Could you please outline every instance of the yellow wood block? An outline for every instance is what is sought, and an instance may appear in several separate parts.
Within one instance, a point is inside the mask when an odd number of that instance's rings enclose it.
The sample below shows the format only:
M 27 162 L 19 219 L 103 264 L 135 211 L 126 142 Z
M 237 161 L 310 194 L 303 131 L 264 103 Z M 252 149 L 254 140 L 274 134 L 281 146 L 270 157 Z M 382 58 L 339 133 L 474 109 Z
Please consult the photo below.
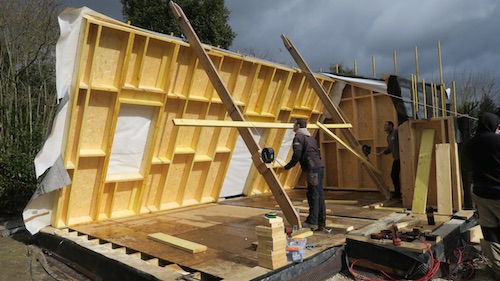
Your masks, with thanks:
M 260 252 L 275 251 L 285 249 L 287 244 L 286 237 L 285 239 L 279 240 L 273 241 L 275 242 L 269 241 L 263 241 L 259 240 L 257 243 L 257 251 Z
M 284 227 L 276 227 L 260 226 L 256 226 L 256 235 L 259 236 L 269 237 L 273 237 L 282 233 L 284 233 Z
M 149 234 L 148 237 L 149 238 L 156 241 L 167 244 L 174 247 L 190 253 L 196 253 L 203 252 L 207 250 L 207 246 L 193 242 L 189 241 L 176 237 L 162 233 L 156 233 L 152 234 Z
M 346 225 L 333 223 L 328 223 L 327 221 L 326 226 L 326 227 L 332 229 L 333 233 L 337 233 L 339 232 L 346 233 L 350 231 L 354 230 L 354 226 L 350 225 Z
M 313 235 L 313 231 L 309 229 L 301 229 L 292 233 L 291 236 L 294 238 L 305 238 Z
M 469 237 L 469 241 L 473 243 L 479 244 L 481 240 L 482 239 L 484 238 L 483 235 L 481 228 L 478 224 L 477 226 L 473 227 L 468 231 Z

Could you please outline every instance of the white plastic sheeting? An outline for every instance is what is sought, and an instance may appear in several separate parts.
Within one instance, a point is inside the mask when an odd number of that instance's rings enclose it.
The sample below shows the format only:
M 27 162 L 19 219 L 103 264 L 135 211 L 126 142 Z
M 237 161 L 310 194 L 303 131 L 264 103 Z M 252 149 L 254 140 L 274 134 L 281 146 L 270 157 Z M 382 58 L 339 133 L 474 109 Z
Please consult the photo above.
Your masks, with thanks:
M 219 197 L 226 197 L 235 196 L 243 194 L 245 186 L 251 166 L 254 164 L 250 153 L 241 136 L 238 136 L 237 142 L 233 151 L 230 162 Z M 295 134 L 292 129 L 287 129 L 279 151 L 275 156 L 275 163 L 283 166 L 287 163 L 286 160 L 291 148 L 293 138 Z M 261 136 L 255 133 L 254 132 L 254 137 L 258 142 Z M 272 148 L 276 151 L 279 148 Z
M 139 174 L 141 171 L 141 165 L 144 154 L 145 148 L 153 114 L 153 108 L 145 106 L 135 105 L 121 105 L 112 146 L 110 157 L 108 165 L 107 175 L 126 174 Z
M 337 80 L 346 82 L 348 84 L 353 85 L 357 87 L 373 91 L 374 92 L 383 93 L 387 93 L 387 86 L 385 82 L 383 81 L 365 78 L 357 78 L 341 76 L 327 73 L 323 73 L 323 75 L 333 78 Z
M 58 101 L 60 101 L 56 115 L 54 118 L 51 130 L 42 148 L 34 160 L 36 176 L 39 177 L 49 169 L 50 170 L 46 176 L 50 180 L 50 184 L 41 184 L 37 189 L 29 202 L 23 212 L 23 219 L 27 229 L 30 233 L 35 234 L 44 227 L 50 225 L 54 200 L 52 191 L 59 189 L 70 184 L 71 182 L 61 160 L 64 148 L 63 142 L 69 123 L 69 108 L 73 100 L 71 91 L 74 87 L 73 75 L 75 64 L 75 59 L 81 31 L 83 15 L 86 14 L 98 15 L 101 17 L 106 17 L 87 8 L 85 7 L 79 9 L 69 8 L 63 11 L 59 16 L 60 36 L 56 46 L 56 85 Z

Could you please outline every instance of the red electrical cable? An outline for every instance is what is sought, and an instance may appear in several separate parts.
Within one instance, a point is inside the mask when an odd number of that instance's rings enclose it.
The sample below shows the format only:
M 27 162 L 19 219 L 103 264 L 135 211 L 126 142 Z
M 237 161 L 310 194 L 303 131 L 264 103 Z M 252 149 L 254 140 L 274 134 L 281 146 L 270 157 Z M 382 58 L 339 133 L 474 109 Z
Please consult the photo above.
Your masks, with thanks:
M 470 280 L 470 279 L 474 274 L 475 270 L 474 265 L 470 262 L 464 262 L 462 261 L 463 255 L 461 248 L 455 248 L 452 253 L 458 252 L 458 256 L 457 263 L 456 261 L 457 267 L 452 272 L 448 273 L 444 267 L 443 270 L 445 273 L 448 279 L 455 281 L 463 281 Z M 451 276 L 458 267 L 458 265 L 466 265 L 471 268 L 471 272 L 469 274 L 465 279 L 457 279 Z M 450 256 L 449 258 L 448 256 L 447 261 L 450 265 L 451 263 Z
M 382 274 L 388 278 L 392 281 L 396 281 L 399 280 L 392 277 L 384 271 L 381 268 L 371 261 L 366 259 L 358 259 L 353 261 L 349 267 L 349 271 L 353 276 L 356 279 L 367 281 L 388 281 L 384 279 L 376 279 L 366 278 L 355 273 L 353 268 L 356 263 L 360 261 L 367 261 L 378 270 Z M 429 244 L 424 241 L 419 239 L 426 247 L 430 254 L 431 260 L 431 266 L 427 274 L 422 277 L 418 279 L 412 281 L 427 281 L 431 279 L 438 272 L 441 263 L 438 259 L 435 263 L 434 257 Z

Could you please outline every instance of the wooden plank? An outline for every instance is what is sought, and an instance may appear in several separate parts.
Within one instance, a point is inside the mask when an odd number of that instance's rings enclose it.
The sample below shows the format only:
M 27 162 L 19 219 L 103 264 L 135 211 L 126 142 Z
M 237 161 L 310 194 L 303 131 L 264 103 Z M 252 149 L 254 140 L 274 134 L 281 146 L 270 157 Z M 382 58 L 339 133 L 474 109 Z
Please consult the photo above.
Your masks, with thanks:
M 333 200 L 325 200 L 325 203 L 328 204 L 346 205 L 354 205 L 358 204 L 359 201 L 357 200 L 340 200 L 342 199 L 335 200 L 331 199 Z M 301 202 L 305 203 L 308 203 L 307 199 L 305 199 Z
M 413 220 L 405 221 L 394 224 L 397 225 L 398 229 L 408 228 L 417 225 L 419 225 L 421 221 L 419 219 L 415 219 Z
M 354 230 L 354 226 L 350 225 L 340 224 L 336 223 L 332 223 L 332 222 L 327 220 L 326 224 L 326 228 L 328 228 L 332 230 L 334 234 L 343 233 L 347 233 L 353 230 Z
M 193 242 L 189 241 L 176 237 L 162 233 L 156 233 L 152 234 L 148 234 L 148 238 L 169 245 L 187 252 L 193 253 L 197 253 L 206 251 L 208 249 L 207 246 Z
M 446 143 L 436 144 L 436 175 L 437 197 L 437 213 L 447 215 L 453 215 L 452 196 L 451 170 L 450 155 L 450 144 Z
M 326 109 L 336 123 L 346 123 L 343 112 L 334 104 L 326 92 L 324 88 L 318 81 L 309 67 L 290 40 L 285 35 L 281 35 L 282 39 L 287 49 L 306 77 L 307 80 L 316 93 Z M 386 199 L 390 198 L 389 188 L 385 184 L 381 177 L 380 173 L 377 173 L 372 169 L 373 165 L 369 164 L 363 165 L 371 179 L 372 179 L 381 193 Z M 351 130 L 342 130 L 343 135 L 347 139 L 347 143 L 352 147 L 357 148 L 361 151 L 361 146 L 354 136 Z M 364 161 L 362 163 L 367 164 Z
M 234 101 L 213 63 L 203 47 L 199 39 L 181 8 L 174 2 L 170 0 L 169 5 L 180 26 L 187 38 L 200 63 L 205 70 L 213 86 L 216 90 L 220 97 L 226 110 L 233 121 L 245 121 L 242 113 Z M 238 128 L 238 131 L 246 145 L 249 151 L 255 166 L 258 171 L 262 174 L 285 216 L 289 224 L 301 227 L 300 217 L 295 210 L 289 198 L 285 192 L 275 172 L 270 165 L 263 162 L 261 158 L 261 149 L 259 145 L 256 141 L 250 128 Z
M 313 231 L 311 229 L 307 228 L 308 229 L 300 229 L 292 233 L 291 236 L 294 238 L 304 238 L 308 237 L 313 236 Z
M 307 213 L 309 212 L 309 207 L 302 206 L 299 206 L 295 208 L 300 210 L 300 212 Z M 328 214 L 332 213 L 332 210 L 327 208 L 325 211 L 327 215 Z
M 412 212 L 415 213 L 421 214 L 425 213 L 427 201 L 427 196 L 429 181 L 430 170 L 432 159 L 432 155 L 434 144 L 434 139 L 435 129 L 424 129 L 422 133 L 420 147 L 420 153 L 419 151 L 417 170 L 415 182 L 415 186 L 412 207 Z
M 387 206 L 383 203 L 385 202 L 379 202 L 372 204 L 363 206 L 362 208 L 364 209 L 383 210 L 387 211 L 403 213 L 407 211 L 406 208 L 392 207 Z
M 347 244 L 349 239 L 367 243 L 375 244 L 379 246 L 382 246 L 394 249 L 416 253 L 423 254 L 427 252 L 427 246 L 422 243 L 416 240 L 417 241 L 410 242 L 402 241 L 400 246 L 393 245 L 393 241 L 389 239 L 373 239 L 369 237 L 364 236 L 360 236 L 348 235 L 347 240 Z M 430 244 L 434 244 L 434 242 L 426 242 Z
M 378 221 L 360 229 L 355 230 L 350 232 L 350 234 L 355 235 L 367 236 L 371 234 L 379 231 L 383 229 L 387 228 L 387 226 L 391 225 L 406 217 L 407 217 L 408 214 L 404 213 L 394 213 L 382 219 L 378 220 Z
M 462 210 L 463 192 L 463 185 L 461 177 L 460 161 L 459 158 L 458 146 L 456 142 L 450 144 L 451 146 L 451 162 L 452 178 L 451 176 L 452 184 L 453 210 L 458 210 L 456 211 Z
M 398 127 L 398 133 L 400 152 L 400 157 L 401 171 L 400 175 L 401 185 L 402 199 L 403 207 L 411 208 L 411 203 L 413 199 L 413 188 L 415 185 L 414 178 L 415 180 L 415 149 L 414 151 L 415 143 L 415 139 L 412 127 L 409 120 Z
M 211 120 L 193 119 L 173 118 L 172 120 L 175 126 L 181 126 L 210 127 L 217 127 L 240 128 L 256 128 L 279 129 L 293 129 L 293 123 L 286 123 L 264 122 L 233 121 L 227 120 Z M 352 128 L 352 124 L 346 124 L 323 124 L 326 128 L 333 129 L 339 129 Z M 307 129 L 318 129 L 319 127 L 315 124 L 307 124 Z

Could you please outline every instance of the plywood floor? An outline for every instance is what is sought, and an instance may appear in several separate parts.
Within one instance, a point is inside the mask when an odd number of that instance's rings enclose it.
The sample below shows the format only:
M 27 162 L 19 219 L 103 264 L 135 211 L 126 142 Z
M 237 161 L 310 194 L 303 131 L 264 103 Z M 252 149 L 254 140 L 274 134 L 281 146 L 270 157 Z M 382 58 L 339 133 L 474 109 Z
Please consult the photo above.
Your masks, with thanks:
M 255 227 L 264 223 L 263 215 L 271 210 L 279 211 L 275 200 L 270 194 L 250 197 L 229 199 L 214 203 L 189 207 L 173 210 L 97 223 L 74 226 L 70 230 L 139 252 L 143 255 L 158 258 L 162 264 L 175 264 L 223 279 L 233 277 L 235 272 L 242 272 L 249 271 L 258 266 L 257 253 L 252 244 L 257 241 Z M 393 213 L 389 211 L 364 209 L 361 206 L 381 201 L 380 193 L 358 192 L 341 192 L 325 191 L 325 200 L 359 200 L 358 205 L 327 204 L 327 209 L 332 209 L 327 219 L 335 223 L 353 226 L 357 229 L 367 226 Z M 148 234 L 160 232 L 208 246 L 208 251 L 194 254 L 148 239 Z M 345 242 L 346 235 L 342 233 L 329 233 L 315 232 L 313 236 L 308 237 L 307 244 L 314 244 L 315 248 L 306 250 L 306 258 L 326 249 L 341 245 Z M 300 188 L 287 192 L 295 207 L 306 207 L 308 203 L 304 202 L 306 190 Z M 302 213 L 302 222 L 308 214 Z

